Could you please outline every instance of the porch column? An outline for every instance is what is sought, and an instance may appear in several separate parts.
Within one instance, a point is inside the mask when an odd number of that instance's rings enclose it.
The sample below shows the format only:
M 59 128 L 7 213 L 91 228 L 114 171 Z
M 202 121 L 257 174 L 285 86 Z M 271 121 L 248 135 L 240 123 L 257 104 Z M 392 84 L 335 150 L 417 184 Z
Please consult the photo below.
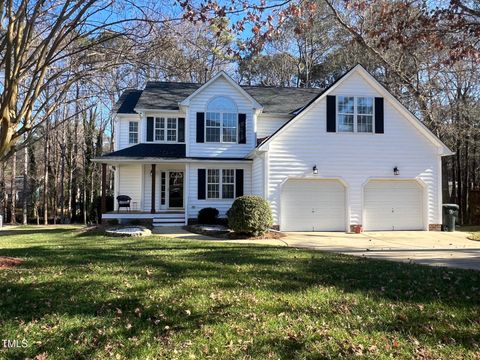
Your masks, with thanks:
M 151 167 L 151 183 L 152 181 L 151 188 L 151 212 L 152 214 L 155 213 L 155 201 L 156 197 L 155 193 L 156 177 L 156 164 L 152 164 Z
M 101 188 L 101 217 L 106 211 L 106 190 L 107 164 L 103 163 L 102 164 L 102 172 L 101 183 L 102 181 Z

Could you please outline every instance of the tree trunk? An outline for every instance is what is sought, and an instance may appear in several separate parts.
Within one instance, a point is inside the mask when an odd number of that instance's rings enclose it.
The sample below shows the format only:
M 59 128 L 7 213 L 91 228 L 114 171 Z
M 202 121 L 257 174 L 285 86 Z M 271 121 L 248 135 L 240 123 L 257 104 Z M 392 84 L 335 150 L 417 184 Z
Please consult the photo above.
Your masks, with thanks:
M 16 224 L 16 198 L 17 194 L 16 183 L 16 165 L 17 161 L 16 156 L 16 151 L 12 156 L 12 162 L 11 181 L 10 202 L 10 215 L 11 213 L 10 222 L 12 224 Z
M 61 160 L 60 181 L 60 220 L 61 224 L 65 224 L 65 189 L 64 185 L 65 181 L 65 155 L 66 157 L 65 150 L 65 129 L 63 129 L 63 133 L 61 147 Z
M 49 183 L 48 184 L 49 171 L 49 165 L 48 167 L 49 160 L 49 151 L 48 120 L 46 126 L 46 133 L 44 147 L 44 159 L 43 194 L 43 203 L 44 207 L 43 209 L 44 225 L 48 225 L 48 189 Z
M 28 202 L 28 198 L 30 194 L 28 187 L 28 147 L 24 147 L 24 157 L 23 178 L 23 191 L 22 218 L 22 224 L 26 225 L 28 222 L 28 211 L 27 206 Z
M 6 162 L 2 162 L 4 163 L 0 163 L 1 172 L 0 185 L 0 206 L 1 204 L 0 211 L 0 217 L 1 215 L 3 220 L 2 223 L 7 221 L 7 206 L 8 198 L 6 188 L 6 180 L 5 176 L 6 170 Z

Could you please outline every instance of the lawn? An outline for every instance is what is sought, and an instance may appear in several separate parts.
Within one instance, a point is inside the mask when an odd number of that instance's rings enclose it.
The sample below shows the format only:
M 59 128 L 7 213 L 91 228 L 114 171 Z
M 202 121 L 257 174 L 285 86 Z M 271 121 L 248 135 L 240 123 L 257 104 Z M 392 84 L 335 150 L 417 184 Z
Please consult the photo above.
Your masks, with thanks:
M 23 258 L 25 262 L 15 269 L 0 270 L 0 339 L 27 340 L 27 347 L 0 348 L 0 359 L 142 359 L 323 359 L 361 356 L 368 358 L 475 359 L 480 357 L 480 272 L 437 268 L 366 259 L 305 250 L 261 246 L 212 243 L 188 240 L 175 240 L 158 236 L 137 239 L 111 238 L 70 228 L 38 229 L 30 227 L 0 233 L 0 255 Z

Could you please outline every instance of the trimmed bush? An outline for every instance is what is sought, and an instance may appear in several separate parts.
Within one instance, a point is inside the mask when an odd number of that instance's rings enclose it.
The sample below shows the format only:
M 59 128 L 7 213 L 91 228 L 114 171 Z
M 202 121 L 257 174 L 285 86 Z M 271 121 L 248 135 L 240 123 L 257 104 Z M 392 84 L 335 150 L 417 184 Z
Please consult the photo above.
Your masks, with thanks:
M 217 224 L 219 220 L 218 218 L 219 214 L 219 213 L 218 209 L 209 207 L 205 208 L 203 208 L 199 211 L 198 216 L 198 223 L 201 224 Z
M 261 197 L 254 195 L 246 195 L 237 198 L 232 205 L 232 206 L 227 213 L 229 228 L 238 233 L 242 233 L 254 236 L 258 236 L 263 234 L 271 227 L 273 222 L 271 210 L 267 201 Z

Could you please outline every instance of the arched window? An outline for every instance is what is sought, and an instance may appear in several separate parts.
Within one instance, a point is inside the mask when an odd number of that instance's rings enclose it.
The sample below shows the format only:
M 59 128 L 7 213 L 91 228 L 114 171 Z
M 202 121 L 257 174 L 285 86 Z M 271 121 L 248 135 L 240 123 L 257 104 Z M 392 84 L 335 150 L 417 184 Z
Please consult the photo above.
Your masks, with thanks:
M 236 143 L 237 141 L 238 113 L 236 103 L 227 97 L 219 96 L 210 101 L 207 107 L 205 128 L 206 134 L 206 142 Z

